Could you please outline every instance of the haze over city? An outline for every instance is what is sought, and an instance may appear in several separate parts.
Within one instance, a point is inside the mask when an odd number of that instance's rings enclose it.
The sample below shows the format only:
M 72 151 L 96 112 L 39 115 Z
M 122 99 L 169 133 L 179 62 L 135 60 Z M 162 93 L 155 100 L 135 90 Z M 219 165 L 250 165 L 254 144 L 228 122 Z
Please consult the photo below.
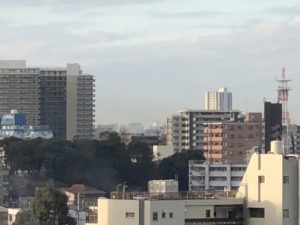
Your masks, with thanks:
M 299 59 L 299 39 L 300 29 L 299 25 L 300 5 L 297 0 L 277 1 L 243 1 L 231 0 L 227 1 L 165 0 L 146 1 L 142 0 L 68 1 L 64 0 L 28 1 L 11 0 L 0 2 L 1 13 L 0 18 L 1 32 L 0 59 L 26 59 L 29 66 L 64 66 L 64 62 L 77 62 L 81 64 L 84 71 L 95 75 L 96 83 L 96 123 L 126 123 L 139 121 L 147 125 L 156 120 L 162 120 L 181 109 L 188 108 L 199 109 L 204 107 L 204 91 L 215 90 L 222 86 L 228 87 L 233 94 L 233 108 L 245 111 L 263 111 L 263 98 L 276 102 L 276 87 L 275 76 L 280 77 L 281 67 L 286 66 L 288 78 L 292 79 L 289 105 L 292 122 L 300 122 L 298 98 L 300 88 L 297 79 L 300 70 Z

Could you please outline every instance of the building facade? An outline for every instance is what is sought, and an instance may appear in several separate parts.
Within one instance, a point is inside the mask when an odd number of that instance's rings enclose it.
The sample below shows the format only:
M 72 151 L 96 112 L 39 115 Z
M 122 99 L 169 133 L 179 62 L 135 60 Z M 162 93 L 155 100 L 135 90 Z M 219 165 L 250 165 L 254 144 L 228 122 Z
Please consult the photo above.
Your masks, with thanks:
M 205 93 L 205 110 L 212 110 L 231 111 L 232 109 L 232 93 L 227 90 L 229 89 L 224 87 L 222 88 L 221 88 L 217 91 L 210 91 Z
M 40 71 L 40 124 L 49 125 L 51 128 L 55 137 L 62 139 L 66 139 L 66 116 L 67 118 L 66 109 L 67 98 L 66 93 L 66 82 L 67 76 L 65 68 L 41 68 Z
M 65 67 L 59 68 L 42 68 L 26 67 L 26 60 L 1 60 L 0 65 L 0 116 L 10 111 L 11 109 L 15 109 L 26 115 L 29 124 L 34 126 L 41 125 L 48 125 L 53 131 L 54 137 L 61 139 L 90 139 L 94 137 L 94 81 L 94 77 L 88 74 L 84 74 L 80 68 L 80 64 L 69 64 Z
M 83 74 L 79 64 L 68 64 L 67 67 L 67 123 L 67 140 L 78 139 L 92 139 L 94 136 L 94 102 L 95 80 L 93 76 L 88 74 Z
M 215 164 L 203 163 L 203 161 L 191 160 L 189 162 L 189 191 L 210 190 L 237 190 L 239 187 L 247 167 L 247 164 Z
M 159 199 L 143 199 L 142 197 L 138 198 L 124 199 L 117 198 L 113 199 L 98 199 L 98 204 L 97 208 L 93 208 L 98 222 L 86 223 L 86 225 L 165 225 L 189 225 L 220 224 L 227 224 L 244 225 L 243 203 L 243 199 L 235 199 L 231 196 L 217 197 L 213 199 L 201 198 L 195 196 L 191 197 L 167 199 L 157 198 Z
M 239 122 L 220 122 L 216 123 L 205 123 L 204 134 L 203 148 L 207 161 L 211 163 L 236 163 L 238 164 L 245 163 L 250 150 L 255 147 L 259 148 L 261 146 L 262 128 L 261 123 Z
M 0 60 L 0 116 L 6 113 L 10 112 L 10 110 L 15 109 L 25 114 L 27 118 L 29 124 L 34 125 L 32 126 L 40 125 L 40 69 L 33 67 L 26 67 L 26 62 L 22 60 L 11 60 L 13 61 Z
M 300 163 L 298 155 L 287 155 L 283 154 L 282 141 L 272 141 L 270 151 L 266 154 L 262 154 L 254 153 L 252 156 L 240 186 L 237 196 L 244 198 L 247 203 L 245 210 L 248 225 L 267 225 L 271 224 L 276 225 L 299 225 L 300 218 L 299 211 L 299 167 Z

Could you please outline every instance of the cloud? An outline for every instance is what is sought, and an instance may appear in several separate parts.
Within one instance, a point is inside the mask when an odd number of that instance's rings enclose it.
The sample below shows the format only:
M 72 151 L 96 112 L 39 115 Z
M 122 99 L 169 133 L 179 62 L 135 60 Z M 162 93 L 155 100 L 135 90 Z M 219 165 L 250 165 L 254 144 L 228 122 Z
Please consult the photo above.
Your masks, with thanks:
M 165 1 L 163 0 L 150 0 L 152 1 L 146 0 L 25 0 L 27 1 L 21 0 L 12 0 L 8 1 L 0 1 L 0 6 L 5 6 L 18 5 L 23 7 L 26 6 L 36 7 L 45 6 L 67 7 L 77 7 L 81 6 L 86 7 L 98 6 L 113 5 L 118 5 L 139 4 L 150 4 Z
M 293 16 L 299 16 L 300 14 L 300 3 L 297 4 L 292 6 L 288 6 L 276 7 L 266 9 L 267 12 L 280 14 L 284 15 Z
M 194 19 L 206 17 L 210 17 L 226 15 L 228 14 L 223 12 L 204 11 L 195 11 L 193 12 L 149 12 L 149 14 L 151 17 L 167 19 Z

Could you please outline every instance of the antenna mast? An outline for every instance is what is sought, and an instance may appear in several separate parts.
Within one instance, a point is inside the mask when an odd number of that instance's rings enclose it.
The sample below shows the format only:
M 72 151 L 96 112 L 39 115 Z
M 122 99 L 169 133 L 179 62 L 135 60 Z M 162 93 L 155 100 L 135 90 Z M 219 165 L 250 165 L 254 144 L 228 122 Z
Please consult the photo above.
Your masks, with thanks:
M 288 152 L 289 150 L 289 127 L 291 123 L 288 107 L 289 90 L 290 91 L 291 90 L 289 86 L 289 82 L 292 80 L 287 79 L 285 66 L 284 68 L 283 66 L 281 73 L 281 79 L 277 79 L 278 86 L 277 91 L 278 95 L 278 99 L 277 101 L 282 104 L 282 124 L 285 128 L 286 126 L 286 137 L 284 149 L 285 153 L 290 153 Z

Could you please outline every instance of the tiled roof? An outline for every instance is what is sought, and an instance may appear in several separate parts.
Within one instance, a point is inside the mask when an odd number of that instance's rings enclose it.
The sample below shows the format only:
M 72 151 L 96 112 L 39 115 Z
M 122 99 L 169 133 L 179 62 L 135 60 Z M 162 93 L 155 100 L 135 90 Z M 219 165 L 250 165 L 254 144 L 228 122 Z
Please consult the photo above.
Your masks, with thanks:
M 92 187 L 87 186 L 83 184 L 75 184 L 70 187 L 71 188 L 66 188 L 65 190 L 72 193 L 77 194 L 75 193 L 90 194 L 94 194 L 103 195 L 106 193 L 102 191 Z

